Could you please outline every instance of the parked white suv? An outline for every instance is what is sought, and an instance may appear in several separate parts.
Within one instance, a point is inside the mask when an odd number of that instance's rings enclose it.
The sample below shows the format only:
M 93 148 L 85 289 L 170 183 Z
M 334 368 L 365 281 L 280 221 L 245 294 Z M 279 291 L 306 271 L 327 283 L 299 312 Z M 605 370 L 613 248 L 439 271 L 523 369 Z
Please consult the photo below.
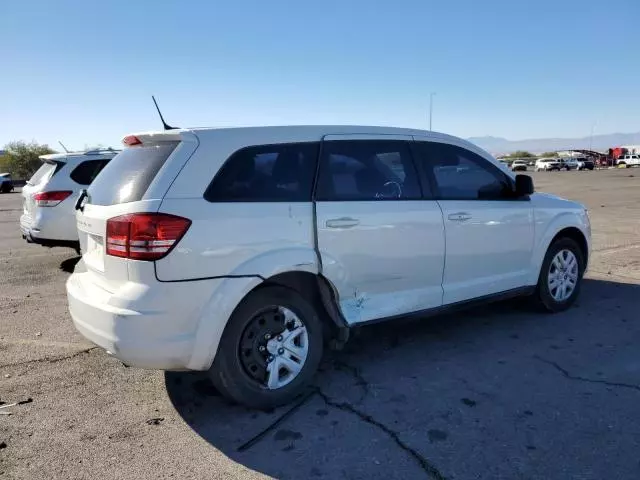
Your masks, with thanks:
M 640 155 L 636 154 L 628 154 L 618 158 L 616 162 L 616 165 L 625 165 L 627 168 L 632 166 L 636 166 L 640 165 Z
M 28 242 L 50 247 L 60 246 L 78 249 L 78 236 L 74 205 L 81 190 L 88 187 L 102 169 L 120 151 L 111 149 L 99 149 L 82 152 L 41 155 L 42 165 L 22 189 L 23 203 L 23 213 L 20 219 L 20 226 L 23 238 Z
M 126 149 L 112 160 L 78 203 L 78 222 L 83 258 L 67 282 L 69 309 L 77 330 L 126 364 L 145 368 L 206 370 L 221 393 L 252 408 L 286 403 L 310 382 L 319 364 L 325 342 L 346 342 L 350 327 L 411 315 L 419 317 L 463 305 L 528 294 L 549 311 L 566 310 L 576 299 L 590 250 L 590 223 L 584 206 L 548 194 L 534 193 L 531 177 L 505 172 L 490 155 L 467 141 L 434 132 L 376 127 L 298 126 L 252 128 L 175 130 L 126 136 Z
M 535 165 L 535 172 L 544 171 L 560 170 L 561 164 L 558 159 L 548 158 L 537 159 Z

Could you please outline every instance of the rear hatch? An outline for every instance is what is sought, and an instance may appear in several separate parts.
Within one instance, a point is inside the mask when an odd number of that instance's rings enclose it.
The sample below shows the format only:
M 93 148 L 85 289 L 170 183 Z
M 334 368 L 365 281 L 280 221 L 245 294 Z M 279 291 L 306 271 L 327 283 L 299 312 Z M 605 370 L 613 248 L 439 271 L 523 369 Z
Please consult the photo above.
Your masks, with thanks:
M 35 212 L 36 204 L 33 196 L 38 193 L 43 191 L 52 177 L 58 173 L 64 166 L 66 162 L 62 157 L 55 160 L 40 157 L 43 162 L 39 169 L 35 172 L 22 189 L 23 203 L 23 212 L 31 218 L 33 218 Z
M 126 148 L 112 159 L 90 186 L 78 199 L 76 214 L 82 257 L 93 282 L 112 293 L 120 286 L 139 274 L 135 266 L 143 267 L 149 261 L 129 259 L 128 246 L 122 257 L 118 251 L 124 249 L 122 237 L 111 233 L 111 238 L 107 238 L 107 226 L 122 228 L 122 221 L 112 221 L 116 217 L 144 213 L 156 213 L 168 188 L 197 146 L 197 138 L 189 132 L 172 131 L 167 133 L 139 135 L 125 137 Z

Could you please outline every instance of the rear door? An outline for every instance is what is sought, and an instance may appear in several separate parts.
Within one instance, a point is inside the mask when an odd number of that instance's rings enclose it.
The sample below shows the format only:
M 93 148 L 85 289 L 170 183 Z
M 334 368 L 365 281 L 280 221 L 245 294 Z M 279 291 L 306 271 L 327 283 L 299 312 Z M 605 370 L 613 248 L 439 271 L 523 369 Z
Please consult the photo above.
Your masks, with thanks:
M 534 235 L 534 212 L 529 198 L 516 198 L 513 192 L 513 180 L 491 161 L 459 145 L 417 139 L 415 147 L 423 168 L 430 179 L 443 214 L 446 236 L 446 255 L 443 284 L 445 305 L 498 293 L 525 286 L 529 277 Z
M 336 287 L 342 312 L 349 325 L 440 306 L 442 302 L 442 276 L 444 264 L 444 235 L 442 214 L 437 202 L 430 198 L 428 190 L 424 199 L 416 169 L 411 156 L 408 136 L 329 135 L 325 137 L 322 145 L 316 197 L 317 238 L 323 273 Z
M 132 269 L 135 265 L 149 262 L 139 262 L 106 254 L 106 226 L 109 219 L 122 215 L 134 213 L 150 213 L 157 212 L 168 187 L 195 148 L 195 143 L 180 141 L 180 137 L 159 135 L 151 138 L 140 137 L 142 144 L 126 148 L 108 163 L 82 196 L 77 207 L 76 217 L 83 260 L 94 281 L 107 291 L 113 291 L 136 274 Z

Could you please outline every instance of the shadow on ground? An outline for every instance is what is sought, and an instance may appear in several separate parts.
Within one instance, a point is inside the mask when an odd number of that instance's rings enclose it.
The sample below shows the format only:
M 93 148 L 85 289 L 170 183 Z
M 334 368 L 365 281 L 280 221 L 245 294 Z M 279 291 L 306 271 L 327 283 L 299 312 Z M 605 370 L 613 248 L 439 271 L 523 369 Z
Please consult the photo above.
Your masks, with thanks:
M 65 260 L 61 262 L 60 266 L 60 270 L 70 274 L 74 272 L 75 267 L 80 260 L 81 260 L 81 256 L 76 256 Z
M 171 402 L 188 425 L 207 442 L 247 468 L 278 478 L 535 478 L 573 478 L 587 471 L 594 475 L 583 478 L 603 478 L 613 471 L 621 478 L 640 473 L 636 456 L 631 467 L 620 461 L 622 444 L 627 439 L 631 456 L 640 447 L 638 436 L 626 438 L 625 428 L 640 432 L 640 423 L 633 414 L 640 396 L 640 364 L 636 350 L 640 335 L 640 326 L 634 310 L 640 290 L 637 285 L 585 279 L 579 303 L 565 313 L 550 315 L 532 312 L 521 299 L 415 322 L 387 323 L 360 329 L 344 351 L 327 353 L 314 388 L 290 406 L 268 412 L 251 411 L 223 400 L 203 373 L 166 372 L 165 381 Z M 614 445 L 617 457 L 605 457 L 607 441 Z M 628 419 L 622 424 L 616 420 L 618 414 Z

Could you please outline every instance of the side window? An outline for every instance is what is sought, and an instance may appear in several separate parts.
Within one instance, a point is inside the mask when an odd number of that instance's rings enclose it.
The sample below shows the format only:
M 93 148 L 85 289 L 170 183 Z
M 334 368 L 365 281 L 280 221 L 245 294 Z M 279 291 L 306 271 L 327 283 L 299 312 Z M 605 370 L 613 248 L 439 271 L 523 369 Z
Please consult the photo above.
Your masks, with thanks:
M 92 160 L 90 161 L 85 161 L 81 163 L 71 172 L 70 176 L 72 180 L 81 185 L 90 185 L 103 168 L 104 168 L 110 160 Z
M 417 148 L 425 162 L 427 173 L 431 175 L 437 188 L 441 200 L 501 200 L 513 198 L 511 182 L 507 175 L 485 159 L 478 155 L 461 147 L 448 144 L 433 142 L 418 142 Z
M 343 141 L 328 141 L 323 143 L 317 194 L 317 200 L 332 201 L 404 200 L 421 199 L 421 192 L 418 177 L 407 142 L 388 140 L 347 140 Z
M 204 198 L 211 202 L 297 202 L 310 201 L 317 160 L 318 143 L 296 143 L 292 144 L 260 145 L 244 148 L 234 153 L 223 165 L 205 192 Z

